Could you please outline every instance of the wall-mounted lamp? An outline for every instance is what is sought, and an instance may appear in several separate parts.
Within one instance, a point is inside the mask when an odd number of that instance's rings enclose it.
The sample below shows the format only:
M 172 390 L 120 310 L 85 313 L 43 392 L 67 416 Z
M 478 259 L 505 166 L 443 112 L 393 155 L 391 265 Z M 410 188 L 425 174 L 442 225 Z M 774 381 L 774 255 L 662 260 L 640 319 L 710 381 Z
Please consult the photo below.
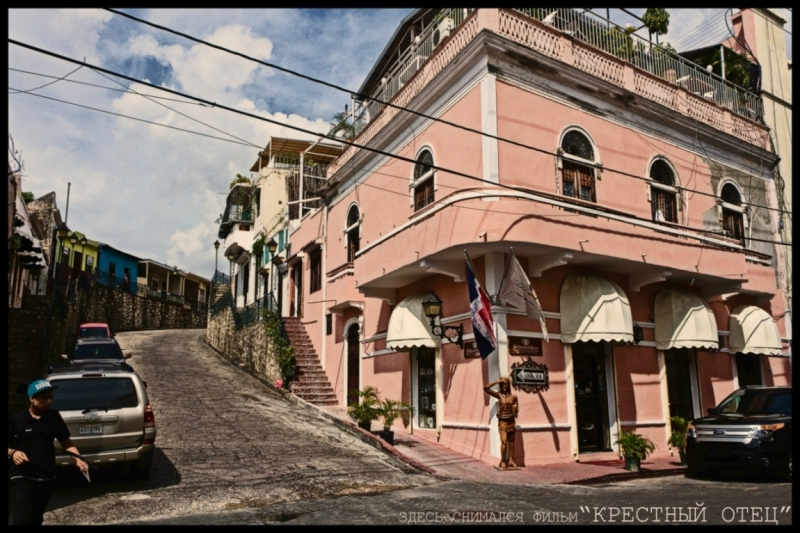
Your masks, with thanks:
M 88 244 L 88 241 L 85 236 L 80 239 L 80 242 L 83 248 L 84 247 Z
M 266 244 L 267 248 L 271 255 L 274 254 L 277 249 L 278 245 L 278 244 L 275 240 L 271 238 Z
M 436 319 L 441 317 L 442 301 L 431 291 L 428 296 L 422 301 L 423 313 L 429 318 L 430 322 L 431 333 L 439 338 L 446 339 L 452 343 L 456 344 L 463 348 L 463 328 L 461 325 L 457 326 L 443 326 L 441 323 L 437 324 Z M 448 334 L 445 332 L 452 329 L 452 333 Z
M 633 332 L 634 344 L 638 345 L 639 344 L 644 340 L 643 328 L 642 327 L 638 325 L 634 325 L 633 328 Z
M 72 245 L 75 245 L 78 241 L 78 239 L 76 235 L 74 234 L 70 236 L 69 240 Z

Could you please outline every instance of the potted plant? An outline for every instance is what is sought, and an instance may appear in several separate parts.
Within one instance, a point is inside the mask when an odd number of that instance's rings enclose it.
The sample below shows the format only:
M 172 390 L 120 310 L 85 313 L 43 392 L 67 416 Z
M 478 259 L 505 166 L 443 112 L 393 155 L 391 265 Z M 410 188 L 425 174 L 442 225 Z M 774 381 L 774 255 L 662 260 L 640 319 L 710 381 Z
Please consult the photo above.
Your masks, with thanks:
M 377 388 L 370 386 L 366 386 L 360 391 L 353 390 L 350 394 L 358 396 L 358 401 L 349 404 L 347 408 L 348 416 L 361 428 L 370 431 L 372 421 L 379 419 L 379 409 L 380 401 Z
M 671 433 L 668 442 L 669 446 L 678 450 L 681 463 L 681 465 L 687 465 L 685 450 L 688 424 L 687 420 L 679 416 L 670 417 Z
M 639 434 L 632 431 L 623 431 L 618 434 L 616 442 L 620 447 L 620 451 L 625 459 L 625 469 L 636 472 L 640 471 L 640 467 L 641 461 L 647 458 L 655 449 L 654 443 L 649 439 Z
M 383 399 L 378 405 L 378 412 L 382 422 L 382 429 L 379 433 L 379 436 L 388 443 L 394 445 L 394 432 L 391 428 L 397 418 L 401 418 L 404 427 L 408 428 L 410 422 L 410 418 L 413 413 L 413 407 L 408 403 L 398 400 Z

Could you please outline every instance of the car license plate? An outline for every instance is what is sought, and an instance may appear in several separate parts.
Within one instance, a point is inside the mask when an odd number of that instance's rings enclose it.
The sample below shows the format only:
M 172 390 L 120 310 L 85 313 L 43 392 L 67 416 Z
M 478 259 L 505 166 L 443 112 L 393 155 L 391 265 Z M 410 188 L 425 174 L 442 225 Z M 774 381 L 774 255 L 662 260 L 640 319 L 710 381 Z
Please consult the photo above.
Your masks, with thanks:
M 79 434 L 81 435 L 102 434 L 103 432 L 102 423 L 96 423 L 92 424 L 84 424 L 79 427 Z

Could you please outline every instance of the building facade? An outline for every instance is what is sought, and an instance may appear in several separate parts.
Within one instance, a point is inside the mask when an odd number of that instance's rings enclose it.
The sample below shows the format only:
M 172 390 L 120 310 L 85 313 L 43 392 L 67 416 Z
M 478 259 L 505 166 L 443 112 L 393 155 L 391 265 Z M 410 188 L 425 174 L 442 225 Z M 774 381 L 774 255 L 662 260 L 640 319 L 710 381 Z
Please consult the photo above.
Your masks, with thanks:
M 778 214 L 773 208 L 775 158 L 759 99 L 657 49 L 615 44 L 613 28 L 605 41 L 592 40 L 607 23 L 573 11 L 488 9 L 436 11 L 422 9 L 405 18 L 359 92 L 414 112 L 364 100 L 359 112 L 363 126 L 351 145 L 329 166 L 325 184 L 317 191 L 321 205 L 305 214 L 290 235 L 287 315 L 300 317 L 342 406 L 355 400 L 350 391 L 376 385 L 383 397 L 405 400 L 414 406 L 413 433 L 493 464 L 500 455 L 495 402 L 482 391 L 485 384 L 523 368 L 546 368 L 546 386 L 511 386 L 518 399 L 516 461 L 518 465 L 617 457 L 616 435 L 632 429 L 653 439 L 660 453 L 668 453 L 669 416 L 696 417 L 744 384 L 791 384 L 790 346 L 785 316 L 787 305 L 776 274 Z M 478 279 L 490 296 L 497 347 L 485 360 L 476 355 L 465 272 L 465 251 L 473 261 Z M 512 249 L 533 285 L 545 314 L 547 341 L 539 322 L 497 298 Z M 443 302 L 441 325 L 463 328 L 463 347 L 434 335 L 421 304 L 431 291 Z M 698 95 L 678 81 L 717 87 Z

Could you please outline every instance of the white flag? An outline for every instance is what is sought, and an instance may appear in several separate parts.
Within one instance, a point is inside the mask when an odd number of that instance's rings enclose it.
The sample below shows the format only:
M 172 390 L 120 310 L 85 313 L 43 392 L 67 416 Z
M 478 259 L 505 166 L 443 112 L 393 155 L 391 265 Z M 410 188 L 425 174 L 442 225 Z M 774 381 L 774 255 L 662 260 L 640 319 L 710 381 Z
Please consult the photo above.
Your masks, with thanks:
M 508 304 L 521 309 L 525 309 L 528 318 L 534 320 L 538 319 L 541 325 L 542 332 L 545 340 L 549 340 L 542 310 L 535 292 L 529 280 L 522 267 L 515 256 L 512 251 L 506 276 L 498 296 Z

